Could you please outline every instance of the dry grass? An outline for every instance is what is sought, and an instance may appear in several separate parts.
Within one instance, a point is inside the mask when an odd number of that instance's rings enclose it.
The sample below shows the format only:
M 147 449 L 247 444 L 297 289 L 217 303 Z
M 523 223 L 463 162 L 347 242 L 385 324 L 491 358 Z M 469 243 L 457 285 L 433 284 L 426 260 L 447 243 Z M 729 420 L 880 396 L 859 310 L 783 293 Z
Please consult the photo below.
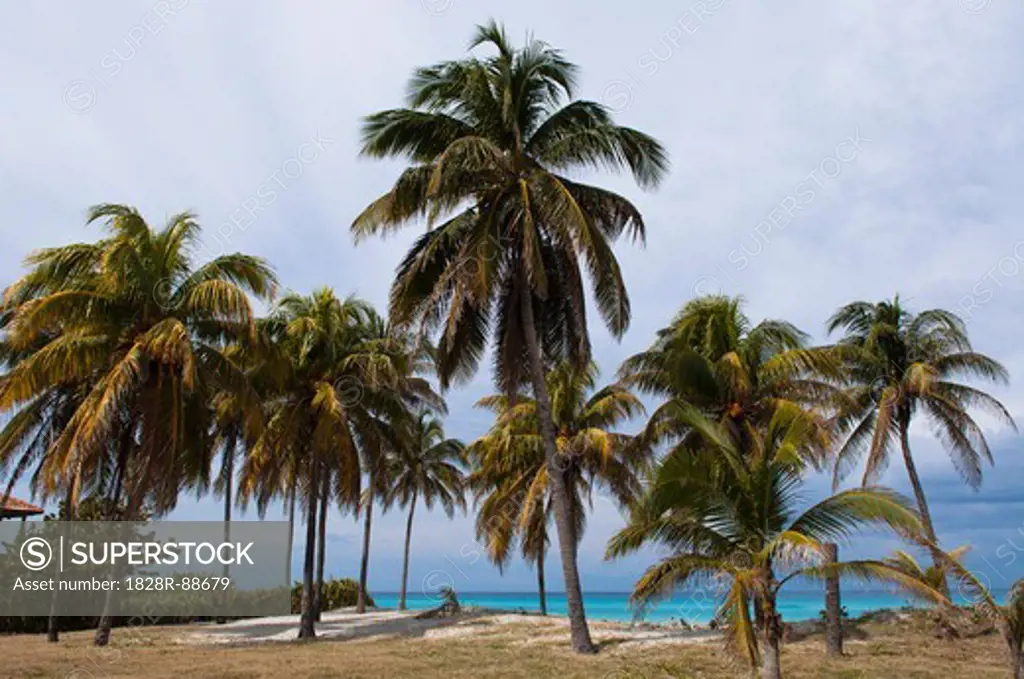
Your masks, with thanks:
M 730 679 L 748 674 L 722 650 L 719 643 L 634 645 L 618 641 L 612 627 L 595 626 L 603 651 L 595 656 L 577 656 L 566 648 L 567 638 L 559 624 L 537 626 L 484 618 L 465 621 L 475 629 L 473 634 L 444 635 L 443 630 L 424 636 L 232 646 L 186 646 L 181 643 L 183 628 L 149 628 L 134 631 L 115 630 L 113 643 L 108 649 L 93 649 L 89 632 L 66 634 L 60 644 L 47 644 L 43 636 L 15 636 L 0 638 L 0 677 L 80 679 L 143 677 L 150 679 L 348 678 L 367 677 L 532 677 L 635 679 L 695 678 Z M 951 677 L 1000 678 L 1009 676 L 1000 642 L 995 635 L 957 642 L 938 641 L 920 624 L 866 626 L 867 640 L 848 642 L 848 657 L 837 661 L 826 660 L 820 638 L 786 645 L 782 664 L 788 678 L 864 678 L 934 679 Z

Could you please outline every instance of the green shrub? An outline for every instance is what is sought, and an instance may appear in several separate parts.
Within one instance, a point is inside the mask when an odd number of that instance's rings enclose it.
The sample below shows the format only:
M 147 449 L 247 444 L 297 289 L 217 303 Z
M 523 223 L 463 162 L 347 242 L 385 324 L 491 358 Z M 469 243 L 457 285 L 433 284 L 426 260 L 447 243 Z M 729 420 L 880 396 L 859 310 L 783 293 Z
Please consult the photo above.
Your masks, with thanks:
M 321 611 L 328 611 L 340 608 L 349 607 L 357 605 L 359 584 L 355 580 L 348 578 L 338 579 L 333 578 L 324 581 L 323 598 L 321 602 Z M 302 583 L 296 582 L 292 589 L 292 613 L 301 613 Z M 366 605 L 371 607 L 375 606 L 373 599 L 366 592 Z

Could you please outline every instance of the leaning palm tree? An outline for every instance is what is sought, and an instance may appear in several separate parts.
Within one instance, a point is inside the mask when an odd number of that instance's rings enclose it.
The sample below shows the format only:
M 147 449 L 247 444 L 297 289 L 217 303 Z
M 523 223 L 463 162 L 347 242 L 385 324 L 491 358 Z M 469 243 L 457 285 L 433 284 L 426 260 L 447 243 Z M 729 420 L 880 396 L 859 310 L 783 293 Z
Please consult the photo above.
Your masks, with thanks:
M 537 566 L 540 611 L 546 613 L 544 562 L 553 503 L 551 476 L 560 476 L 569 492 L 573 545 L 578 546 L 585 526 L 587 505 L 596 486 L 604 488 L 621 507 L 628 506 L 640 492 L 638 472 L 650 461 L 644 450 L 633 445 L 633 437 L 612 430 L 620 423 L 645 412 L 642 403 L 621 383 L 596 389 L 597 367 L 592 363 L 583 371 L 565 363 L 549 371 L 545 382 L 551 396 L 558 455 L 555 464 L 549 466 L 541 436 L 536 400 L 525 394 L 517 395 L 514 404 L 502 394 L 483 398 L 476 405 L 494 410 L 497 420 L 488 433 L 470 445 L 468 452 L 476 467 L 469 481 L 480 504 L 476 524 L 477 537 L 485 542 L 489 559 L 502 569 L 508 562 L 518 539 L 523 557 Z
M 701 576 L 723 579 L 725 594 L 717 616 L 727 620 L 726 643 L 754 668 L 760 663 L 765 679 L 781 678 L 780 655 L 783 625 L 776 601 L 779 590 L 796 577 L 821 578 L 836 574 L 894 582 L 939 602 L 943 595 L 880 561 L 825 562 L 824 544 L 848 538 L 854 530 L 866 526 L 886 526 L 908 535 L 920 533 L 920 519 L 901 496 L 879 487 L 843 491 L 799 512 L 804 460 L 800 452 L 817 433 L 789 407 L 779 406 L 756 440 L 743 442 L 752 448 L 740 449 L 737 435 L 692 407 L 686 414 L 689 427 L 703 445 L 670 454 L 655 472 L 648 492 L 630 513 L 628 525 L 609 541 L 607 555 L 612 558 L 636 551 L 647 543 L 659 543 L 671 553 L 647 570 L 635 586 L 630 600 L 639 605 L 663 596 Z
M 405 611 L 411 538 L 415 507 L 418 500 L 422 499 L 428 511 L 436 503 L 442 507 L 449 518 L 453 517 L 456 509 L 465 510 L 464 446 L 460 440 L 445 437 L 442 422 L 425 410 L 419 414 L 405 433 L 402 447 L 396 456 L 394 472 L 391 477 L 385 504 L 396 504 L 401 508 L 408 508 L 401 588 L 398 609 Z
M 121 440 L 127 446 L 118 454 L 115 504 L 126 494 L 128 520 L 138 516 L 145 501 L 153 513 L 164 513 L 175 506 L 179 489 L 197 476 L 197 469 L 210 443 L 209 398 L 219 389 L 245 389 L 245 379 L 221 351 L 226 341 L 245 341 L 252 333 L 253 317 L 247 292 L 263 297 L 272 296 L 276 283 L 269 266 L 261 259 L 238 254 L 224 255 L 196 268 L 191 257 L 200 239 L 200 227 L 191 213 L 176 214 L 162 230 L 153 230 L 133 208 L 121 205 L 99 205 L 90 210 L 88 222 L 103 221 L 108 235 L 98 242 L 46 249 L 29 256 L 30 272 L 5 291 L 5 304 L 14 311 L 6 332 L 14 349 L 25 349 L 45 340 L 45 344 L 6 373 L 0 392 L 0 410 L 19 408 L 69 380 L 87 381 L 89 388 L 59 436 L 51 443 L 41 479 L 51 489 L 60 478 L 91 474 L 107 460 L 110 443 Z M 110 636 L 110 617 L 104 614 L 94 642 L 105 646 Z
M 886 468 L 894 448 L 899 446 L 929 542 L 938 544 L 933 521 L 910 448 L 909 432 L 914 416 L 922 412 L 928 417 L 965 483 L 975 489 L 981 485 L 983 463 L 993 461 L 984 432 L 971 416 L 970 408 L 980 408 L 1016 429 L 1012 416 L 998 400 L 983 391 L 960 382 L 960 378 L 975 378 L 997 383 L 1008 383 L 1008 373 L 997 361 L 973 350 L 963 321 L 955 314 L 938 308 L 914 314 L 904 308 L 898 297 L 878 303 L 854 302 L 839 309 L 827 322 L 828 332 L 845 331 L 835 351 L 845 359 L 848 376 L 848 406 L 836 421 L 846 436 L 835 457 L 835 478 L 837 484 L 865 454 L 867 458 L 862 483 L 874 483 Z M 934 565 L 941 569 L 940 554 L 933 554 Z
M 547 364 L 564 359 L 583 367 L 591 360 L 581 265 L 585 263 L 602 319 L 617 338 L 627 330 L 630 317 L 629 299 L 610 243 L 624 231 L 643 240 L 645 228 L 639 211 L 621 195 L 569 179 L 567 174 L 588 168 L 628 169 L 642 187 L 656 187 L 668 168 L 665 151 L 653 138 L 632 129 L 615 125 L 606 106 L 574 98 L 577 69 L 559 51 L 531 37 L 522 48 L 513 47 L 502 27 L 493 22 L 478 28 L 469 48 L 488 45 L 496 53 L 417 69 L 410 82 L 406 108 L 381 111 L 364 120 L 362 154 L 376 158 L 397 157 L 412 161 L 389 192 L 368 206 L 352 225 L 357 238 L 388 232 L 423 217 L 431 228 L 415 243 L 399 267 L 391 292 L 391 317 L 397 324 L 419 323 L 424 333 L 443 325 L 438 348 L 438 368 L 442 386 L 473 375 L 488 343 L 493 337 L 495 377 L 499 389 L 510 396 L 531 382 L 538 405 L 546 456 L 554 464 L 558 451 L 544 379 Z M 574 649 L 594 652 L 584 614 L 566 487 L 555 476 L 553 502 Z

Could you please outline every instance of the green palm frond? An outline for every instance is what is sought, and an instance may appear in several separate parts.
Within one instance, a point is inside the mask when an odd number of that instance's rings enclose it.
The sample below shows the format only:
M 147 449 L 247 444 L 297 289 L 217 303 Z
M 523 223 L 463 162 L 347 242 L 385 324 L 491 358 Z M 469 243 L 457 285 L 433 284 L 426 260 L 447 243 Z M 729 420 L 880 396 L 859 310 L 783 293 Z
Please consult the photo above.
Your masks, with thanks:
M 821 542 L 836 542 L 849 538 L 852 532 L 873 524 L 887 527 L 901 535 L 916 537 L 920 535 L 922 528 L 920 520 L 907 499 L 895 492 L 884 488 L 861 488 L 844 491 L 825 499 L 810 508 L 793 521 L 791 529 Z
M 823 579 L 836 576 L 857 579 L 870 584 L 885 583 L 894 584 L 904 591 L 923 601 L 940 605 L 950 605 L 949 599 L 941 591 L 930 584 L 883 561 L 858 560 L 854 561 L 839 562 L 822 566 L 814 566 L 797 570 L 790 574 L 789 578 L 799 577 L 817 579 Z

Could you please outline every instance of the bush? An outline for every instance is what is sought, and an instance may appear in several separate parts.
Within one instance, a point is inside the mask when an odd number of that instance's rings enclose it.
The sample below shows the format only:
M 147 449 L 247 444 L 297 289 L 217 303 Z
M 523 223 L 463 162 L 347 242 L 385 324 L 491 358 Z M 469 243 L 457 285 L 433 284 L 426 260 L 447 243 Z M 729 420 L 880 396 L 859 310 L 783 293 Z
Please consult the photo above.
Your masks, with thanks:
M 324 581 L 323 598 L 321 602 L 321 611 L 328 611 L 340 608 L 349 607 L 357 605 L 359 585 L 355 580 L 348 578 L 338 579 L 333 578 Z M 292 589 L 292 613 L 301 613 L 302 583 L 296 582 Z M 366 605 L 373 608 L 375 604 L 370 595 L 366 592 Z

